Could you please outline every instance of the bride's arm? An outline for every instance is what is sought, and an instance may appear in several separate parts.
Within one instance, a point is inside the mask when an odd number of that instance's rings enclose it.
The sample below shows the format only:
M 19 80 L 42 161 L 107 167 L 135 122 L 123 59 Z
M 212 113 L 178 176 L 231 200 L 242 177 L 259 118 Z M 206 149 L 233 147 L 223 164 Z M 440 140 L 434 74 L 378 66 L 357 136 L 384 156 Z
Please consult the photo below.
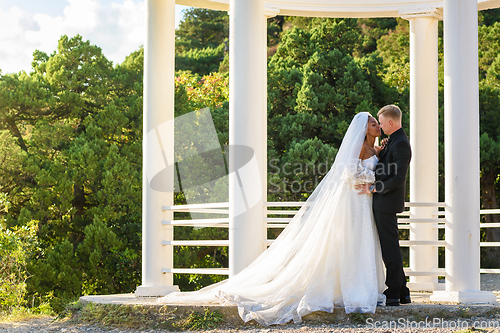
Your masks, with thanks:
M 369 168 L 364 166 L 361 160 L 359 160 L 355 163 L 349 166 L 346 166 L 342 175 L 342 179 L 347 182 L 356 185 L 367 183 L 372 184 L 375 180 L 375 175 L 374 171 Z
M 354 176 L 354 180 L 352 182 L 355 186 L 355 188 L 359 191 L 358 194 L 369 194 L 373 193 L 369 190 L 369 186 L 375 183 L 376 179 L 374 171 L 361 165 L 358 169 L 358 173 Z
M 357 172 L 354 176 L 356 184 L 357 183 L 367 183 L 371 184 L 375 182 L 375 175 L 374 171 L 369 168 L 364 166 L 360 161 L 358 165 Z

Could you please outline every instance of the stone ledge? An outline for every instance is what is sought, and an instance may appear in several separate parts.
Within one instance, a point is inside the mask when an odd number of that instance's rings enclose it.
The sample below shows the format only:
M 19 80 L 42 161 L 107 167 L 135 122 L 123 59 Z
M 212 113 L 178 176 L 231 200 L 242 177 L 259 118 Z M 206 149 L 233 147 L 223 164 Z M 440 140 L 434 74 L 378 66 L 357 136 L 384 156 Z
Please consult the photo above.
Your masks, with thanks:
M 411 293 L 413 303 L 394 307 L 378 307 L 375 314 L 362 314 L 362 318 L 372 318 L 379 321 L 396 321 L 401 318 L 418 321 L 433 318 L 448 319 L 453 318 L 490 317 L 500 317 L 500 305 L 482 304 L 433 303 L 429 299 L 432 293 Z M 208 304 L 179 305 L 171 304 L 157 303 L 155 297 L 146 298 L 144 297 L 138 298 L 133 294 L 120 294 L 116 295 L 104 295 L 84 296 L 79 299 L 83 305 L 90 303 L 104 305 L 130 306 L 144 308 L 148 308 L 150 314 L 155 315 L 160 319 L 166 315 L 178 317 L 187 315 L 193 311 L 201 313 L 207 308 L 211 311 L 218 310 L 224 317 L 224 322 L 232 326 L 238 326 L 244 324 L 239 317 L 237 307 Z M 352 321 L 354 314 L 346 314 L 343 307 L 336 307 L 332 313 L 322 312 L 315 312 L 303 317 L 304 322 L 338 323 Z

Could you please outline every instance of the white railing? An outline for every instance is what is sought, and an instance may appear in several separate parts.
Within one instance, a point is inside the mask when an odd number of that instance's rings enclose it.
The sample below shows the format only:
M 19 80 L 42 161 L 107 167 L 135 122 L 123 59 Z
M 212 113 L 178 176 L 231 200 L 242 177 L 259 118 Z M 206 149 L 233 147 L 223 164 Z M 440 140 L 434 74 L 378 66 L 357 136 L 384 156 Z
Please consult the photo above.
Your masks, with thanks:
M 199 204 L 183 205 L 165 206 L 161 207 L 163 211 L 181 212 L 199 213 L 225 215 L 229 214 L 229 202 L 223 202 L 221 203 L 213 203 Z M 180 227 L 184 226 L 197 227 L 208 227 L 229 228 L 229 217 L 224 218 L 211 218 L 201 219 L 179 220 L 163 220 L 162 225 L 170 225 Z M 230 270 L 227 268 L 171 268 L 162 268 L 162 273 L 193 274 L 228 275 Z M 164 240 L 161 245 L 184 246 L 229 246 L 229 240 L 172 240 L 170 241 Z M 172 214 L 173 218 L 176 214 Z
M 480 214 L 483 215 L 500 214 L 500 209 L 483 209 L 485 210 L 480 210 Z M 500 223 L 480 223 L 480 228 L 496 228 L 500 227 Z M 481 242 L 480 245 L 482 247 L 500 247 L 500 242 Z M 480 269 L 480 273 L 500 273 L 500 268 L 498 269 Z
M 267 215 L 281 215 L 289 217 L 266 217 L 267 228 L 285 228 L 305 202 L 265 202 Z M 410 211 L 405 211 L 398 215 L 398 219 L 399 229 L 410 229 L 410 223 L 431 223 L 435 228 L 444 229 L 446 221 L 444 217 L 444 210 L 438 210 L 445 207 L 444 203 L 416 203 L 406 202 L 404 207 L 436 207 L 437 211 L 436 218 L 432 219 L 426 218 L 410 218 Z M 161 207 L 165 211 L 216 214 L 229 215 L 229 202 L 216 203 L 166 206 Z M 166 220 L 162 221 L 162 225 L 201 227 L 210 227 L 229 228 L 229 217 L 226 218 L 211 218 L 184 220 Z M 228 275 L 229 273 L 229 268 L 163 268 L 162 273 Z M 182 246 L 229 246 L 229 240 L 172 240 L 170 241 L 164 240 L 161 245 Z M 445 247 L 445 241 L 441 240 L 433 241 L 400 240 L 401 247 L 418 246 L 430 246 Z M 445 269 L 441 268 L 431 271 L 413 271 L 405 267 L 405 274 L 408 276 L 445 276 Z M 480 242 L 480 247 L 500 247 L 500 242 Z M 500 223 L 480 223 L 480 228 L 496 228 L 500 227 Z M 480 215 L 493 214 L 500 214 L 500 209 L 480 210 Z M 500 273 L 500 269 L 481 269 L 479 273 Z M 267 209 L 270 208 L 296 208 L 298 209 Z M 268 239 L 266 244 L 270 245 L 274 240 Z

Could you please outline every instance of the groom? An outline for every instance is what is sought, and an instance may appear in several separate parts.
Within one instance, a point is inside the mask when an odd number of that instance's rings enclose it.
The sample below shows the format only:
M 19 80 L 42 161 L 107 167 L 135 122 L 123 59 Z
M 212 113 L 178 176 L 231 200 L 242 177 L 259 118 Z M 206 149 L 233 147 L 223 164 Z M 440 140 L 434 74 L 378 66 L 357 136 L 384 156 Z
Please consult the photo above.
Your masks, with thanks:
M 411 303 L 409 290 L 406 285 L 406 277 L 403 270 L 402 254 L 399 244 L 399 234 L 396 214 L 404 211 L 406 176 L 411 157 L 411 149 L 409 141 L 401 124 L 401 110 L 396 105 L 387 105 L 380 109 L 378 114 L 380 126 L 384 133 L 390 137 L 379 153 L 379 161 L 375 170 L 376 181 L 373 185 L 367 184 L 361 193 L 373 193 L 373 213 L 379 236 L 383 260 L 387 270 L 385 283 L 388 288 L 384 291 L 387 306 L 394 306 Z

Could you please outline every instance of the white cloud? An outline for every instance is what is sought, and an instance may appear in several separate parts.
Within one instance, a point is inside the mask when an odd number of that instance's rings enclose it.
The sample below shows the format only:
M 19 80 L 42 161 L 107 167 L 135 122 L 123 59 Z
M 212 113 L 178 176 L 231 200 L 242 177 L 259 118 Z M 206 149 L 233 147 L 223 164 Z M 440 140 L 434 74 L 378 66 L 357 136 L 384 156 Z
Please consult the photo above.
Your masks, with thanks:
M 30 49 L 30 43 L 26 40 L 25 31 L 40 29 L 37 23 L 33 20 L 32 16 L 17 7 L 13 7 L 7 11 L 0 10 L 0 68 L 3 72 L 7 72 L 9 70 L 14 71 L 14 68 L 19 68 L 15 71 L 30 65 L 32 51 L 25 51 Z
M 35 49 L 51 54 L 57 47 L 57 43 L 60 36 L 65 34 L 72 37 L 79 33 L 85 39 L 102 48 L 105 56 L 116 64 L 122 62 L 126 56 L 144 44 L 145 32 L 145 2 L 135 3 L 131 0 L 126 0 L 121 3 L 112 3 L 108 5 L 102 5 L 100 0 L 69 0 L 64 10 L 64 16 L 52 16 L 40 13 L 32 14 L 17 7 L 13 7 L 5 11 L 0 8 L 0 68 L 3 73 L 17 72 L 21 70 L 29 71 L 31 67 L 32 54 Z
M 68 0 L 70 4 L 69 6 L 65 7 L 64 11 L 65 19 L 65 24 L 67 28 L 72 29 L 78 29 L 82 33 L 91 32 L 103 24 L 100 19 L 98 14 L 101 10 L 100 1 L 98 0 Z

